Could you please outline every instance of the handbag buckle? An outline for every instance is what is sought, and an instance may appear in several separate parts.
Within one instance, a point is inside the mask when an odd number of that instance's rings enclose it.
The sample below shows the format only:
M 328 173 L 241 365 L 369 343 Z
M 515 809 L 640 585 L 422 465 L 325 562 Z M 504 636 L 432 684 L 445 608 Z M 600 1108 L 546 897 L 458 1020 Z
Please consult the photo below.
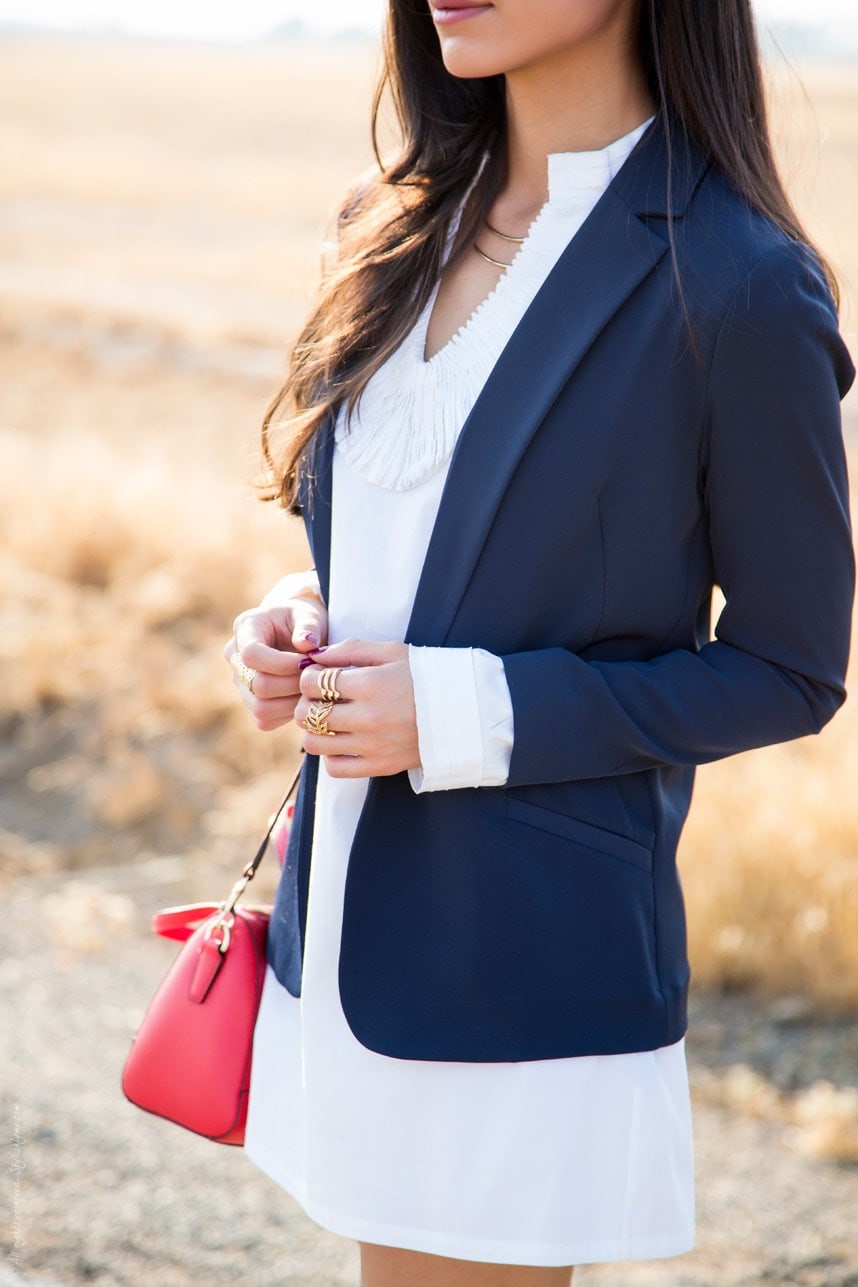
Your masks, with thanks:
M 222 930 L 222 936 L 218 942 L 218 948 L 221 955 L 225 955 L 229 948 L 236 905 L 253 877 L 254 872 L 249 864 L 244 870 L 241 877 L 234 884 L 227 898 L 221 906 L 217 917 L 208 928 L 205 934 L 205 938 L 211 938 L 218 929 Z
M 227 953 L 231 941 L 233 918 L 232 913 L 223 908 L 218 916 L 206 930 L 204 935 L 204 939 L 213 939 L 217 930 L 222 931 L 221 937 L 216 941 L 219 953 L 223 956 Z

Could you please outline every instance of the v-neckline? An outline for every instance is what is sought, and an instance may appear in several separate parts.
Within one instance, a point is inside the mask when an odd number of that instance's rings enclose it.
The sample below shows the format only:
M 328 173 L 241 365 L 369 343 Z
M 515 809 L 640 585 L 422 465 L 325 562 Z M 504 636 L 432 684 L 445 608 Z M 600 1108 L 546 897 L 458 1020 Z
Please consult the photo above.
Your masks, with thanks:
M 514 269 L 526 247 L 532 231 L 546 209 L 548 202 L 546 201 L 531 223 L 523 241 L 493 287 L 472 310 L 461 324 L 448 338 L 444 343 L 430 355 L 426 356 L 426 344 L 431 321 L 443 278 L 443 274 L 436 283 L 429 300 L 414 330 L 415 349 L 424 367 L 431 368 L 447 351 L 458 347 L 475 325 L 478 317 L 484 310 L 490 307 L 493 300 L 502 290 L 504 283 Z
M 412 333 L 413 347 L 411 351 L 418 357 L 420 366 L 431 369 L 448 353 L 459 349 L 477 327 L 482 314 L 490 308 L 494 300 L 508 291 L 508 282 L 519 275 L 522 256 L 526 262 L 531 256 L 535 233 L 538 240 L 541 227 L 550 217 L 568 204 L 575 208 L 580 202 L 582 194 L 589 188 L 599 195 L 608 186 L 651 123 L 651 118 L 602 149 L 590 151 L 549 153 L 546 159 L 548 170 L 548 196 L 531 222 L 514 256 L 494 286 L 476 306 L 462 323 L 433 354 L 426 356 L 426 340 L 443 277 L 442 272 Z M 455 243 L 462 214 L 470 194 L 470 189 L 448 233 L 445 263 Z
M 646 128 L 646 124 L 601 152 L 552 154 L 549 158 L 549 200 L 544 204 L 507 270 L 454 334 L 427 360 L 425 350 L 428 326 L 439 288 L 437 283 L 414 328 L 371 379 L 352 415 L 340 411 L 335 433 L 339 458 L 367 483 L 386 491 L 405 492 L 443 477 L 461 431 L 495 365 L 568 246 L 578 234 Z

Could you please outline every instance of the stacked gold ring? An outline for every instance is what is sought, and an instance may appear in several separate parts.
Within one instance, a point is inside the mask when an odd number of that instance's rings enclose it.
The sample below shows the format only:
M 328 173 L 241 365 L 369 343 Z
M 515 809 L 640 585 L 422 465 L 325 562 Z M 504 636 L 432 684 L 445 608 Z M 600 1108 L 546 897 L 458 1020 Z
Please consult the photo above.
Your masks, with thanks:
M 320 690 L 322 697 L 325 701 L 335 702 L 340 701 L 342 697 L 336 686 L 339 677 L 341 673 L 342 668 L 333 667 L 335 668 L 323 669 L 319 681 Z
M 320 702 L 315 702 L 310 705 L 304 723 L 307 730 L 314 734 L 322 736 L 336 736 L 335 731 L 327 729 L 327 721 L 334 706 L 334 700 L 328 699 Z

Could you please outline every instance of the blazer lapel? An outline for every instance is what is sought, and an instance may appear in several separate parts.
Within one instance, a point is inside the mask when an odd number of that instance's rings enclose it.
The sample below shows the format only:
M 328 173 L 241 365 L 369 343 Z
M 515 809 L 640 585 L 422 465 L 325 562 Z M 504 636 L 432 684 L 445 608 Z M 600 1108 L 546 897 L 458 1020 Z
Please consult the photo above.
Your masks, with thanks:
M 550 407 L 601 330 L 668 250 L 664 219 L 669 211 L 679 219 L 706 165 L 688 146 L 673 155 L 669 184 L 664 133 L 657 123 L 645 136 L 555 265 L 495 366 L 461 432 L 453 457 L 416 595 L 406 639 L 420 645 L 443 645 L 502 497 L 519 460 Z
M 519 460 L 550 407 L 596 337 L 636 287 L 667 253 L 666 218 L 681 218 L 706 168 L 705 159 L 675 125 L 670 149 L 661 120 L 649 130 L 557 262 L 497 362 L 459 436 L 420 579 L 406 636 L 409 643 L 443 645 L 500 501 Z M 309 476 L 302 481 L 302 506 L 323 596 L 328 599 L 330 571 L 332 470 L 335 428 L 332 420 L 318 433 Z
M 329 598 L 331 542 L 331 514 L 333 462 L 335 418 L 331 416 L 319 431 L 310 454 L 309 468 L 302 471 L 299 484 L 299 492 L 301 507 L 308 539 L 319 579 L 322 596 L 326 604 Z

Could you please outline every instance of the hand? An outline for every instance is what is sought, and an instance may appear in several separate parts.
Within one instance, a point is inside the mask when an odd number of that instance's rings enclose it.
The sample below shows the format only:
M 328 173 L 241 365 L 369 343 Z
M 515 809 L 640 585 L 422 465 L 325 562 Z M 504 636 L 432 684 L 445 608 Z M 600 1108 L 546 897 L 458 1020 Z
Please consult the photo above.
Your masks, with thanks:
M 324 700 L 319 683 L 324 669 L 343 668 L 335 683 L 343 699 L 336 702 L 327 720 L 328 729 L 334 737 L 304 732 L 303 745 L 307 753 L 325 756 L 328 775 L 338 778 L 358 778 L 393 775 L 420 765 L 415 707 L 407 644 L 349 639 L 314 654 L 312 665 L 304 669 L 300 676 L 301 697 L 294 711 L 296 723 L 302 727 L 311 704 Z
M 237 651 L 246 666 L 255 671 L 251 692 L 237 674 L 233 676 L 240 695 L 258 728 L 263 731 L 273 731 L 292 720 L 299 695 L 299 669 L 302 658 L 326 642 L 328 623 L 326 608 L 316 587 L 304 573 L 285 578 L 266 595 L 259 607 L 244 612 L 235 619 L 233 636 L 223 651 L 228 661 Z

